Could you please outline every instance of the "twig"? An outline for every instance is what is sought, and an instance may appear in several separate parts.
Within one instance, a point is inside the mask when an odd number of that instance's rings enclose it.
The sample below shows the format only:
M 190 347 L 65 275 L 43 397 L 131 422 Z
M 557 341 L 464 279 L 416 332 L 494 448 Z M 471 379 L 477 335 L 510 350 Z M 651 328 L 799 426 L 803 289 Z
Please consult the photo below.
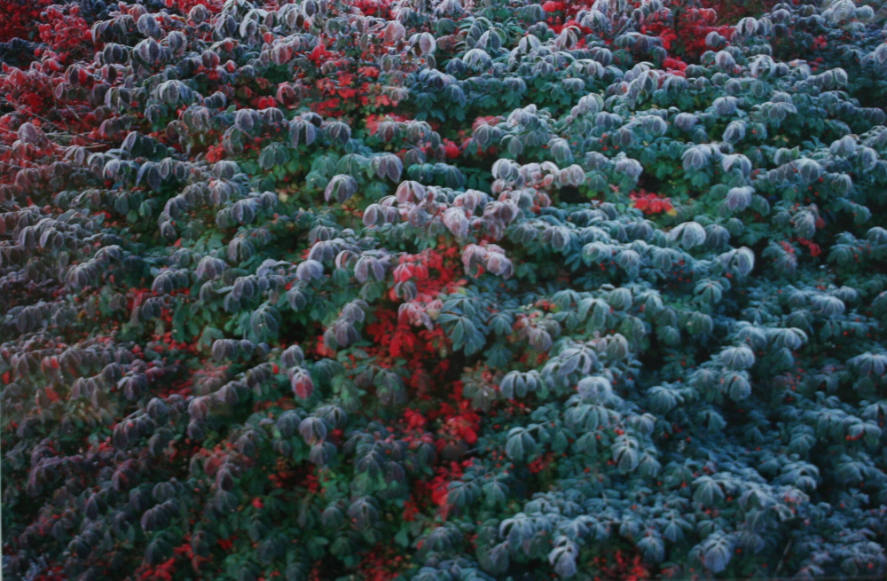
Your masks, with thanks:
M 778 577 L 781 570 L 787 558 L 789 552 L 793 543 L 793 539 L 789 538 L 780 560 L 774 572 L 774 577 Z

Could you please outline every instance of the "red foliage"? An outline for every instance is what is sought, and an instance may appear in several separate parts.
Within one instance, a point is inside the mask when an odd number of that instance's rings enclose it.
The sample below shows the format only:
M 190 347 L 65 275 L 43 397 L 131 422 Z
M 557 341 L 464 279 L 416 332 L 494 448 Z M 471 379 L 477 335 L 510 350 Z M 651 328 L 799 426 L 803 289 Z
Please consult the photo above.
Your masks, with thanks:
M 657 194 L 646 192 L 642 190 L 639 192 L 634 192 L 630 194 L 630 198 L 634 207 L 640 210 L 645 214 L 669 213 L 675 211 L 669 198 L 663 197 Z
M 559 13 L 564 11 L 566 7 L 566 2 L 558 2 L 550 0 L 542 4 L 543 10 L 548 13 Z
M 218 13 L 221 9 L 224 3 L 222 0 L 165 0 L 165 3 L 168 8 L 176 8 L 182 15 L 187 15 L 194 6 L 199 5 L 203 5 L 213 14 Z
M 48 570 L 48 572 L 39 574 L 35 579 L 35 581 L 62 581 L 68 578 L 63 575 L 63 568 L 59 565 Z
M 360 9 L 363 14 L 367 16 L 374 16 L 383 18 L 387 20 L 391 18 L 391 13 L 390 8 L 393 0 L 353 0 L 352 5 Z
M 718 25 L 718 13 L 716 9 L 707 7 L 701 8 L 693 8 L 663 9 L 650 16 L 640 28 L 641 33 L 653 36 L 658 36 L 662 41 L 663 46 L 672 56 L 679 55 L 685 58 L 695 60 L 708 49 L 706 45 L 706 37 L 711 32 L 716 32 L 727 39 L 732 38 L 733 26 Z
M 358 569 L 360 574 L 360 578 L 370 581 L 386 581 L 395 579 L 401 576 L 399 573 L 407 564 L 406 560 L 403 555 L 397 554 L 395 547 L 390 544 L 383 545 L 379 544 L 366 553 L 361 562 Z
M 435 475 L 430 482 L 423 483 L 424 492 L 431 500 L 434 505 L 440 508 L 442 516 L 446 517 L 448 487 L 450 483 L 462 477 L 464 473 L 464 469 L 470 466 L 472 462 L 470 459 L 460 463 L 453 461 L 444 466 L 440 466 L 435 469 Z
M 322 42 L 319 42 L 306 57 L 316 66 L 319 67 L 325 62 L 329 61 L 333 56 L 339 56 L 335 53 L 328 51 Z
M 595 577 L 595 579 L 619 579 L 627 581 L 638 581 L 651 578 L 651 574 L 649 570 L 643 566 L 642 560 L 639 554 L 635 554 L 630 557 L 626 556 L 621 549 L 617 549 L 611 560 L 606 557 L 596 557 L 593 561 L 600 569 L 603 575 Z
M 404 411 L 404 418 L 406 421 L 408 430 L 423 430 L 427 422 L 426 418 L 419 412 L 409 408 Z
M 378 115 L 371 114 L 366 116 L 364 120 L 367 131 L 370 135 L 374 135 L 378 131 L 378 127 L 380 123 L 386 120 L 389 120 L 401 122 L 408 121 L 406 117 L 394 114 Z
M 823 252 L 820 246 L 810 240 L 803 238 L 798 239 L 799 244 L 806 247 L 812 257 L 817 257 Z
M 669 72 L 675 75 L 681 76 L 685 76 L 685 71 L 687 64 L 682 60 L 678 58 L 670 57 L 666 57 L 663 62 L 663 67 Z
M 206 558 L 194 554 L 190 542 L 190 535 L 186 535 L 183 543 L 173 549 L 173 556 L 154 567 L 143 565 L 135 571 L 136 578 L 142 580 L 158 580 L 171 581 L 174 577 L 178 577 L 176 563 L 181 560 L 187 560 L 190 564 L 194 572 L 198 572 L 200 565 Z M 224 542 L 228 551 L 234 543 L 226 540 L 219 540 L 220 547 Z
M 225 150 L 223 144 L 218 144 L 208 147 L 206 154 L 206 160 L 212 163 L 215 163 L 223 159 L 225 155 Z
M 69 132 L 95 130 L 97 122 L 96 114 L 86 99 L 87 94 L 86 89 L 91 86 L 91 75 L 81 67 L 73 66 L 68 68 L 68 73 L 64 75 L 58 74 L 65 69 L 52 51 L 44 51 L 41 61 L 32 62 L 28 69 L 24 70 L 3 64 L 0 74 L 0 92 L 8 105 L 10 105 L 21 115 L 44 123 L 43 131 L 53 131 L 59 129 Z M 82 135 L 74 135 L 75 144 L 82 144 Z
M 550 452 L 545 455 L 536 459 L 529 464 L 528 467 L 531 473 L 537 474 L 546 470 L 550 467 L 554 460 L 553 454 Z
M 459 249 L 452 247 L 441 251 L 427 250 L 415 255 L 403 255 L 394 272 L 395 287 L 390 290 L 389 297 L 392 301 L 398 301 L 397 288 L 408 281 L 415 285 L 416 293 L 412 299 L 401 305 L 396 314 L 391 308 L 379 308 L 374 315 L 374 322 L 367 326 L 368 333 L 378 347 L 378 356 L 384 360 L 402 357 L 410 359 L 416 363 L 411 369 L 420 369 L 436 352 L 443 338 L 441 329 L 433 327 L 428 311 L 439 308 L 438 294 L 448 291 L 465 283 L 464 279 L 456 280 L 458 264 L 455 257 Z M 425 330 L 417 331 L 415 327 L 425 325 Z
M 92 53 L 92 34 L 87 22 L 79 16 L 79 5 L 70 5 L 62 7 L 54 5 L 46 9 L 42 15 L 44 21 L 38 26 L 40 39 L 56 52 L 60 61 L 64 63 L 75 57 L 82 57 Z
M 454 159 L 458 157 L 461 153 L 459 146 L 450 140 L 445 138 L 444 142 L 445 154 L 448 159 Z
M 456 406 L 445 402 L 429 413 L 429 418 L 433 419 L 442 418 L 442 425 L 438 432 L 444 437 L 435 442 L 439 450 L 443 449 L 449 441 L 463 442 L 472 445 L 478 441 L 477 433 L 480 428 L 480 416 L 470 408 L 469 400 L 463 399 L 462 393 L 463 385 L 461 381 L 455 381 L 450 395 L 455 398 Z
M 0 21 L 0 42 L 5 42 L 15 38 L 21 38 L 27 40 L 35 40 L 38 36 L 37 26 L 40 21 L 40 14 L 44 8 L 52 4 L 53 0 L 0 0 L 0 14 L 4 15 Z
M 416 517 L 420 511 L 414 500 L 410 499 L 411 500 L 407 500 L 404 506 L 402 517 L 405 522 L 411 522 L 415 521 Z

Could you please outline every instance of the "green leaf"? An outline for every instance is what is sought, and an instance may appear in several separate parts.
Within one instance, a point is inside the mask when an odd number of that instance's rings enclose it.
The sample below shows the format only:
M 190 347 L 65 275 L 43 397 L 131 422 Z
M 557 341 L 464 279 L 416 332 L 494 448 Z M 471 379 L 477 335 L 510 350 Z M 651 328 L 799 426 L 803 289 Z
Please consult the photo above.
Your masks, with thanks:
M 178 342 L 184 342 L 190 340 L 193 335 L 189 330 L 197 326 L 188 315 L 190 309 L 187 303 L 182 302 L 178 304 L 173 313 L 172 326 L 172 338 Z
M 395 535 L 394 540 L 398 545 L 404 548 L 408 548 L 411 544 L 408 532 L 405 528 L 401 528 Z

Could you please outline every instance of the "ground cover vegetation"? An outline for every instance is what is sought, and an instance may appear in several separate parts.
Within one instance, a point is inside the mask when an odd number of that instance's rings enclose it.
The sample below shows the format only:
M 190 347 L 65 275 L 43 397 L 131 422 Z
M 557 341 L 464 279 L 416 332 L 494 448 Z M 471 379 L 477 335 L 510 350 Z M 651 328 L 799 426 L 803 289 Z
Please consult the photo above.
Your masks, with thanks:
M 887 375 L 884 327 L 887 320 L 887 44 L 885 10 L 876 1 L 462 0 L 148 0 L 136 2 L 0 0 L 0 348 L 3 574 L 18 579 L 436 579 L 880 577 L 887 572 Z

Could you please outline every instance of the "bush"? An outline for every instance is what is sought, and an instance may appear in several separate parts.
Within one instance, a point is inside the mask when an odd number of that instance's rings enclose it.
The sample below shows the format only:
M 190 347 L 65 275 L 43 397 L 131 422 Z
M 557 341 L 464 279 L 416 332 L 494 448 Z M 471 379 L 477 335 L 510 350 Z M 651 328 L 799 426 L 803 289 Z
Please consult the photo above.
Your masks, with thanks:
M 45 6 L 37 21 L 12 21 L 1 31 L 0 116 L 0 375 L 2 399 L 4 574 L 18 578 L 499 578 L 881 576 L 887 572 L 886 352 L 887 230 L 878 225 L 887 204 L 887 47 L 880 3 L 846 0 L 793 3 L 605 0 L 573 2 L 364 0 L 83 2 Z

